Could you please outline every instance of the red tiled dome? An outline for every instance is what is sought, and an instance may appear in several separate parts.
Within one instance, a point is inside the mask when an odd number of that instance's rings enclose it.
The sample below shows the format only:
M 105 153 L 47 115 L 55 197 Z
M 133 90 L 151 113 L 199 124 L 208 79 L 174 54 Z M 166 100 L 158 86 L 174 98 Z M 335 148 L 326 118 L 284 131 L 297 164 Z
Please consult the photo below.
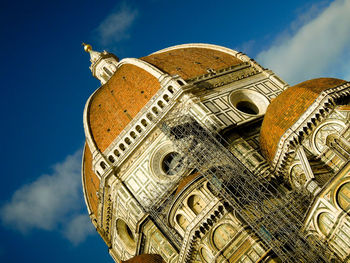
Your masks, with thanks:
M 155 77 L 143 69 L 131 64 L 123 64 L 116 72 L 107 83 L 98 89 L 92 97 L 88 110 L 88 121 L 92 136 L 99 150 L 103 152 L 113 141 L 127 125 L 137 114 L 160 88 L 160 84 Z
M 160 84 L 157 78 L 145 70 L 133 64 L 122 64 L 108 82 L 98 89 L 93 96 L 88 107 L 88 124 L 94 141 L 98 149 L 102 152 L 106 149 L 127 125 L 137 114 L 160 88 Z M 207 69 L 217 70 L 242 63 L 241 60 L 230 54 L 215 49 L 199 47 L 183 47 L 158 52 L 142 58 L 141 59 L 153 65 L 162 71 L 172 75 L 179 75 L 185 80 L 208 73 Z
M 208 73 L 208 69 L 218 70 L 224 68 L 243 63 L 241 60 L 227 53 L 214 49 L 199 47 L 184 47 L 182 48 L 172 49 L 162 52 L 158 52 L 142 58 L 141 59 L 155 66 L 170 75 L 178 75 L 186 80 Z
M 301 116 L 314 102 L 319 96 L 322 91 L 336 87 L 346 82 L 343 80 L 331 78 L 320 78 L 306 81 L 291 87 L 284 91 L 275 99 L 271 103 L 268 107 L 262 124 L 260 136 L 260 144 L 262 152 L 269 162 L 271 163 L 275 156 L 280 139 L 289 128 L 295 123 L 296 123 Z

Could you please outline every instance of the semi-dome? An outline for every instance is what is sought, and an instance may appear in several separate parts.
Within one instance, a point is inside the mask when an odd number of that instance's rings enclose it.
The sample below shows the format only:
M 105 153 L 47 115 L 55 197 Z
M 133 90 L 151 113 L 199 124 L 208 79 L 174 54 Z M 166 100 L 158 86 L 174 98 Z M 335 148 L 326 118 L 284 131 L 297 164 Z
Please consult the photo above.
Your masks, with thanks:
M 295 132 L 293 127 L 301 117 L 308 109 L 308 108 L 314 104 L 316 99 L 320 96 L 323 91 L 336 87 L 345 83 L 346 81 L 340 79 L 330 78 L 319 78 L 306 81 L 291 87 L 282 92 L 279 96 L 274 99 L 268 107 L 261 127 L 260 140 L 261 151 L 269 162 L 274 166 L 276 165 L 276 160 L 274 160 L 279 145 L 284 143 L 287 130 L 291 133 Z
M 200 176 L 201 176 L 199 172 L 198 172 L 189 175 L 181 179 L 175 193 L 175 197 L 176 196 L 184 189 L 189 185 L 196 179 Z
M 160 81 L 147 67 L 153 67 L 164 73 L 171 75 L 177 75 L 186 81 L 199 76 L 225 68 L 243 63 L 243 61 L 236 57 L 237 52 L 232 50 L 212 45 L 195 44 L 177 46 L 159 51 L 148 56 L 140 58 L 139 60 L 122 60 L 114 75 L 92 95 L 88 102 L 87 109 L 87 124 L 91 138 L 99 151 L 103 152 L 113 141 L 161 87 Z

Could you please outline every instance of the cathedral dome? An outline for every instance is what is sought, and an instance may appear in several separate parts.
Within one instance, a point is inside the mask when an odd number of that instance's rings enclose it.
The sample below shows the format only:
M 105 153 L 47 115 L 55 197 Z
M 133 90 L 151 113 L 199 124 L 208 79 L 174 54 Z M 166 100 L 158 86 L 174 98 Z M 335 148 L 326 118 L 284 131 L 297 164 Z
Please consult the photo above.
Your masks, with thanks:
M 102 152 L 106 149 L 136 115 L 157 92 L 161 88 L 160 81 L 155 75 L 151 74 L 147 67 L 154 67 L 161 71 L 170 75 L 177 75 L 186 81 L 210 72 L 214 72 L 218 70 L 243 63 L 244 62 L 234 55 L 239 53 L 232 50 L 213 45 L 195 44 L 181 45 L 162 50 L 137 60 L 127 59 L 121 62 L 113 76 L 92 95 L 88 102 L 87 109 L 87 125 L 93 141 L 97 148 Z M 134 65 L 131 61 L 135 61 Z
M 178 75 L 185 80 L 188 80 L 207 73 L 209 69 L 216 71 L 220 69 L 225 68 L 243 63 L 243 61 L 229 53 L 223 51 L 224 49 L 217 46 L 200 44 L 191 44 L 187 45 L 181 45 L 165 49 L 154 53 L 141 59 L 155 66 L 170 75 Z
M 87 206 L 90 214 L 97 216 L 98 202 L 98 198 L 97 194 L 99 190 L 100 179 L 95 173 L 92 166 L 93 157 L 92 153 L 96 150 L 104 152 L 111 143 L 120 135 L 123 130 L 131 121 L 161 88 L 160 80 L 152 68 L 172 76 L 177 75 L 186 81 L 211 72 L 215 72 L 221 69 L 245 63 L 237 57 L 239 53 L 233 50 L 214 45 L 202 44 L 186 44 L 172 47 L 161 50 L 139 59 L 124 59 L 117 64 L 114 74 L 98 89 L 93 93 L 86 104 L 84 122 L 85 130 L 88 142 L 85 147 L 83 159 L 83 183 Z M 85 50 L 90 53 L 92 64 L 91 68 L 95 71 L 95 60 L 102 61 L 104 53 L 93 51 L 90 45 L 84 45 Z
M 287 131 L 294 132 L 293 127 L 301 117 L 315 101 L 320 96 L 323 91 L 336 87 L 345 83 L 347 81 L 333 78 L 319 78 L 306 81 L 291 87 L 282 92 L 279 96 L 274 99 L 268 107 L 262 124 L 260 135 L 260 141 L 261 151 L 269 162 L 275 167 L 274 157 L 275 158 L 279 144 L 283 144 L 283 140 Z

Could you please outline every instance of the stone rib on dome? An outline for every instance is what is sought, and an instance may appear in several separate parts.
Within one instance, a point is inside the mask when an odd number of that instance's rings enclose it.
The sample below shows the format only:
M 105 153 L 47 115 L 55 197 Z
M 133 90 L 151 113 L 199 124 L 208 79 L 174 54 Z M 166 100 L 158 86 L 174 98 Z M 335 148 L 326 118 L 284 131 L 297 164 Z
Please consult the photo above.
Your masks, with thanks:
M 274 158 L 281 138 L 285 133 L 289 129 L 294 125 L 303 114 L 315 101 L 318 98 L 322 91 L 333 88 L 345 83 L 347 81 L 331 78 L 320 78 L 306 81 L 291 87 L 281 93 L 278 97 L 274 99 L 268 107 L 262 124 L 260 135 L 260 144 L 262 152 L 268 161 L 272 164 Z
M 85 146 L 83 156 L 83 183 L 85 199 L 88 209 L 90 214 L 97 215 L 98 201 L 97 193 L 99 188 L 100 182 L 99 178 L 96 175 L 93 171 L 92 166 L 92 155 L 89 148 L 87 144 L 85 144 Z
M 131 64 L 123 64 L 111 78 L 108 82 L 97 90 L 90 102 L 88 118 L 92 136 L 99 150 L 103 152 L 113 141 L 127 125 L 137 114 L 160 88 L 160 84 L 155 77 L 143 69 Z
M 161 51 L 142 58 L 141 59 L 149 63 L 170 75 L 178 75 L 185 80 L 188 80 L 201 75 L 208 73 L 208 69 L 217 70 L 242 63 L 244 62 L 230 54 L 211 48 L 206 48 L 197 46 L 199 47 L 180 47 L 176 49 L 170 49 L 163 52 Z

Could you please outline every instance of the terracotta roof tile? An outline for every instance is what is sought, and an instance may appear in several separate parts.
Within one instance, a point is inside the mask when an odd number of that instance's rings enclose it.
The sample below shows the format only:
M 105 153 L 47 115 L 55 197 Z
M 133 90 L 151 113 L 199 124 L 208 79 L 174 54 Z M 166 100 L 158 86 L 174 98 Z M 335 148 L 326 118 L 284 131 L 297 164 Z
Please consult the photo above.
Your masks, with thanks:
M 96 194 L 99 188 L 100 182 L 99 178 L 96 176 L 92 169 L 92 155 L 89 148 L 87 144 L 85 144 L 85 148 L 83 156 L 83 177 L 85 189 L 86 199 L 89 207 L 92 213 L 96 216 L 97 214 L 98 201 L 97 194 Z
M 123 64 L 106 84 L 101 87 L 95 94 L 91 101 L 89 109 L 89 124 L 93 138 L 99 150 L 103 152 L 145 105 L 159 89 L 160 85 L 157 79 L 152 75 L 146 71 L 134 65 L 128 64 Z
M 141 59 L 151 64 L 170 75 L 179 75 L 185 80 L 189 79 L 208 73 L 207 69 L 210 68 L 216 70 L 243 63 L 241 60 L 227 53 L 213 49 L 205 48 L 199 48 L 189 47 L 187 48 L 183 48 L 175 49 L 159 53 L 148 55 L 150 56 L 142 57 Z
M 342 111 L 350 111 L 350 105 L 343 105 L 338 108 L 338 109 Z
M 343 80 L 331 78 L 320 78 L 306 81 L 291 87 L 281 93 L 277 98 L 272 101 L 267 110 L 261 128 L 260 139 L 261 149 L 267 160 L 271 163 L 275 155 L 279 141 L 283 135 L 301 116 L 316 99 L 322 91 L 338 86 L 346 82 Z
M 183 178 L 182 178 L 178 186 L 176 191 L 175 196 L 179 194 L 182 189 L 183 189 L 191 182 L 201 174 L 198 172 L 187 176 Z

